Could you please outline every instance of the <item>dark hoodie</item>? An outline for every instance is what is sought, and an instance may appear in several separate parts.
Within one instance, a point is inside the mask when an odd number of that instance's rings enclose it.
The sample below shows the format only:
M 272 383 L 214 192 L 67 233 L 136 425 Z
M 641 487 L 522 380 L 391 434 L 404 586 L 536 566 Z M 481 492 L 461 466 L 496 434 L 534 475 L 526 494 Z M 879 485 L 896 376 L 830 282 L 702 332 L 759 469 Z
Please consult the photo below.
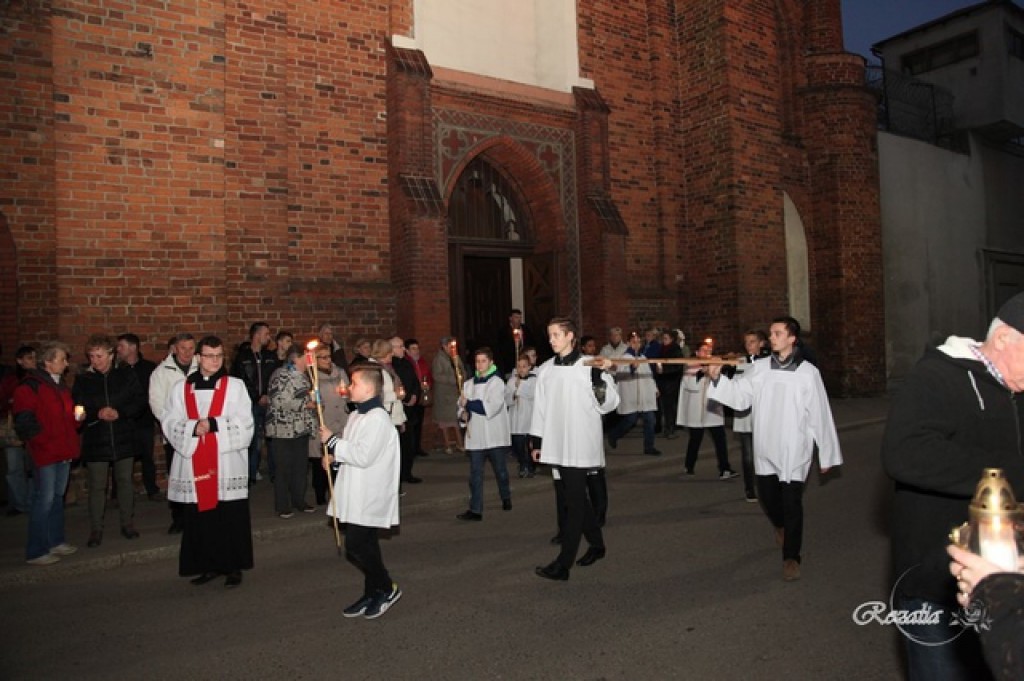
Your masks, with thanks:
M 882 459 L 886 472 L 895 482 L 891 535 L 894 575 L 900 595 L 955 606 L 956 585 L 948 570 L 949 559 L 945 552 L 950 529 L 968 520 L 968 506 L 984 468 L 1002 468 L 1018 496 L 1024 498 L 1024 453 L 1021 441 L 1021 424 L 1024 419 L 1024 400 L 999 383 L 969 351 L 970 339 L 950 337 L 941 348 L 929 348 L 894 395 L 882 444 Z

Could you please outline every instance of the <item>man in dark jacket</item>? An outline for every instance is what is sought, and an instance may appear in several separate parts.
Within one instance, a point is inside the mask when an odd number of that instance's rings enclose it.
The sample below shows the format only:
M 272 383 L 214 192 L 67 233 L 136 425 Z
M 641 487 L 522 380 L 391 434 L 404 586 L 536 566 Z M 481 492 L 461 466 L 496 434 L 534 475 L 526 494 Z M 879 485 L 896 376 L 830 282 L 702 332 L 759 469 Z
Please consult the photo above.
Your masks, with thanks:
M 146 399 L 132 369 L 114 366 L 115 347 L 113 339 L 103 335 L 94 335 L 87 341 L 86 350 L 90 367 L 76 379 L 72 392 L 75 404 L 84 407 L 85 415 L 82 443 L 82 457 L 88 471 L 89 507 L 91 530 L 87 546 L 98 547 L 103 539 L 103 525 L 109 469 L 112 465 L 120 493 L 119 498 L 121 533 L 126 539 L 138 539 L 139 533 L 133 526 L 134 506 L 134 489 L 132 477 L 136 447 L 135 434 L 136 421 L 146 405 Z
M 406 356 L 406 349 L 402 338 L 397 336 L 389 340 L 392 350 L 391 364 L 403 387 L 404 395 L 401 399 L 407 419 L 404 430 L 400 431 L 401 462 L 400 467 L 402 482 L 413 484 L 421 483 L 422 479 L 412 474 L 412 466 L 416 456 L 415 441 L 416 430 L 421 430 L 424 416 L 424 410 L 421 404 L 422 390 L 415 368 Z
M 265 438 L 261 436 L 263 432 L 269 403 L 268 390 L 271 375 L 281 365 L 275 353 L 267 349 L 271 336 L 269 325 L 263 321 L 253 323 L 249 330 L 249 343 L 240 346 L 231 368 L 231 375 L 240 379 L 245 383 L 252 405 L 254 424 L 254 431 L 249 450 L 249 485 L 262 479 L 259 469 L 262 442 Z M 268 474 L 274 478 L 275 468 L 272 456 L 270 440 L 267 438 Z
M 968 505 L 984 468 L 1001 468 L 1018 494 L 1024 493 L 1024 452 L 1021 441 L 1024 400 L 1016 394 L 1024 391 L 1024 292 L 1002 305 L 983 343 L 951 335 L 941 347 L 928 349 L 894 396 L 882 445 L 883 465 L 895 484 L 891 535 L 896 609 L 917 615 L 924 624 L 900 625 L 907 641 L 908 679 L 987 679 L 975 632 L 949 622 L 957 609 L 955 580 L 950 576 L 946 551 L 949 530 L 967 520 Z
M 135 427 L 135 458 L 141 462 L 142 479 L 148 498 L 152 501 L 158 501 L 162 498 L 156 480 L 156 468 L 154 460 L 154 416 L 147 402 L 136 420 Z M 156 367 L 155 363 L 145 358 L 141 352 L 139 337 L 131 332 L 117 336 L 117 352 L 118 364 L 133 371 L 145 396 L 149 395 L 150 378 Z

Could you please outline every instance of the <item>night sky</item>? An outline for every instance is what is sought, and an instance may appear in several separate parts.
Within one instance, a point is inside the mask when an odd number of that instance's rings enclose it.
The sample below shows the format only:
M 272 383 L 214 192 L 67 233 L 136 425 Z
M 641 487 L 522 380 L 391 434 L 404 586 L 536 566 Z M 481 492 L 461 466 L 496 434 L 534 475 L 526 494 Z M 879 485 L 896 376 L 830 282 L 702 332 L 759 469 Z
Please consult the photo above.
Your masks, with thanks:
M 847 51 L 863 55 L 873 62 L 878 62 L 870 53 L 870 45 L 914 27 L 963 8 L 978 4 L 980 0 L 842 0 L 842 4 L 845 47 Z M 1021 5 L 1021 0 L 1015 0 L 1016 4 Z

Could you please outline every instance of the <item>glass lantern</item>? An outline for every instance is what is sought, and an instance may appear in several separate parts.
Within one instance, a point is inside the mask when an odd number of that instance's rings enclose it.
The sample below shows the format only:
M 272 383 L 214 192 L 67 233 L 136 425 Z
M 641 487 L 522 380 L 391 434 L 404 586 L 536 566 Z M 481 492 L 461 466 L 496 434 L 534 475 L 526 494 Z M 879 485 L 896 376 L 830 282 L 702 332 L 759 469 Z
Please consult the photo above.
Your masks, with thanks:
M 1005 570 L 1015 572 L 1020 569 L 1020 556 L 1024 554 L 1024 538 L 1021 531 L 1024 526 L 1024 511 L 1017 502 L 1012 489 L 1002 470 L 997 468 L 985 468 L 977 485 L 974 497 L 969 505 L 969 518 L 967 522 L 951 531 L 949 540 L 960 547 L 974 552 Z

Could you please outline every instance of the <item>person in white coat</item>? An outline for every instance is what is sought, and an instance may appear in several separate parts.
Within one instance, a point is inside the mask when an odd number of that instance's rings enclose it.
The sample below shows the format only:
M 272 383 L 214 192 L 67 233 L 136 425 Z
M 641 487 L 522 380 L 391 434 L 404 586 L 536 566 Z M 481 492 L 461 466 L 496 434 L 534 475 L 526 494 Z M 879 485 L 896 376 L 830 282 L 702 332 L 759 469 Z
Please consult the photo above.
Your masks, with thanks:
M 535 468 L 529 453 L 528 440 L 534 400 L 534 390 L 536 383 L 536 375 L 529 357 L 524 353 L 518 357 L 515 371 L 506 383 L 505 392 L 505 400 L 509 414 L 512 449 L 518 461 L 520 478 L 532 478 L 535 474 Z
M 601 529 L 587 495 L 587 475 L 589 470 L 605 467 L 605 459 L 601 417 L 618 407 L 619 397 L 614 380 L 607 372 L 615 365 L 610 359 L 585 356 L 576 348 L 577 328 L 572 320 L 560 317 L 552 319 L 547 328 L 549 340 L 555 356 L 539 367 L 530 432 L 533 460 L 554 466 L 564 486 L 566 513 L 566 522 L 562 532 L 561 550 L 557 558 L 546 566 L 538 566 L 535 571 L 538 576 L 552 580 L 567 581 L 572 564 L 587 567 L 605 556 L 606 550 Z M 589 547 L 584 556 L 575 561 L 582 535 L 586 537 Z M 595 373 L 588 361 L 601 370 Z
M 754 457 L 758 496 L 765 512 L 775 528 L 777 544 L 783 549 L 783 580 L 792 581 L 800 578 L 803 523 L 802 495 L 812 462 L 814 445 L 817 444 L 820 469 L 823 475 L 843 461 L 826 393 L 818 370 L 809 362 L 804 360 L 796 346 L 799 325 L 791 317 L 778 317 L 771 323 L 769 339 L 773 353 L 771 357 L 753 362 L 750 370 L 735 379 L 720 377 L 721 367 L 713 365 L 707 369 L 713 384 L 708 388 L 708 397 L 736 409 L 752 407 L 754 416 L 753 431 Z
M 709 378 L 701 367 L 693 365 L 686 370 L 683 378 L 677 414 L 677 425 L 689 428 L 689 437 L 684 465 L 686 475 L 694 475 L 696 462 L 705 430 L 710 432 L 715 449 L 720 480 L 729 480 L 739 476 L 733 471 L 729 462 L 724 424 L 724 410 L 722 404 L 708 398 Z M 698 349 L 696 357 L 711 357 L 711 345 L 703 344 Z
M 616 380 L 620 401 L 617 412 L 621 417 L 608 434 L 609 444 L 613 450 L 617 448 L 617 443 L 635 424 L 638 419 L 642 419 L 644 454 L 657 456 L 662 453 L 654 447 L 657 404 L 657 389 L 651 365 L 646 363 L 617 364 Z M 646 358 L 643 349 L 643 341 L 635 331 L 629 338 L 629 346 L 622 358 Z
M 745 491 L 746 502 L 757 503 L 753 448 L 753 422 L 752 409 L 748 408 L 744 410 L 734 410 L 733 419 L 733 431 L 741 448 L 741 466 Z M 762 330 L 749 330 L 744 335 L 745 362 L 736 366 L 734 372 L 724 371 L 730 378 L 743 374 L 750 370 L 754 361 L 769 356 L 767 335 Z
M 321 441 L 326 444 L 325 467 L 336 466 L 338 470 L 333 502 L 328 505 L 327 514 L 345 524 L 345 557 L 364 574 L 364 588 L 362 596 L 343 610 L 343 616 L 373 619 L 382 615 L 401 597 L 402 592 L 392 579 L 382 560 L 378 535 L 378 529 L 388 529 L 399 524 L 400 444 L 398 434 L 380 398 L 385 370 L 379 364 L 366 363 L 350 367 L 351 375 L 349 398 L 357 410 L 350 415 L 342 435 L 335 435 L 325 425 L 320 428 Z
M 489 460 L 496 477 L 503 510 L 511 511 L 511 497 L 507 466 L 507 457 L 511 447 L 509 415 L 505 403 L 505 385 L 493 360 L 493 354 L 490 348 L 484 347 L 477 350 L 474 355 L 475 376 L 464 383 L 463 391 L 458 402 L 458 419 L 466 423 L 465 446 L 470 459 L 470 500 L 468 510 L 456 516 L 459 520 L 472 521 L 482 521 L 483 505 L 483 469 L 485 460 Z
M 183 331 L 171 338 L 169 345 L 170 352 L 151 374 L 149 386 L 149 404 L 154 417 L 162 425 L 168 393 L 174 384 L 198 370 L 198 360 L 195 354 L 196 342 L 192 334 Z M 168 534 L 177 534 L 183 532 L 181 504 L 169 500 L 168 504 L 171 512 L 172 522 L 168 529 Z M 172 466 L 174 454 L 174 446 L 163 437 L 165 464 L 168 475 Z

